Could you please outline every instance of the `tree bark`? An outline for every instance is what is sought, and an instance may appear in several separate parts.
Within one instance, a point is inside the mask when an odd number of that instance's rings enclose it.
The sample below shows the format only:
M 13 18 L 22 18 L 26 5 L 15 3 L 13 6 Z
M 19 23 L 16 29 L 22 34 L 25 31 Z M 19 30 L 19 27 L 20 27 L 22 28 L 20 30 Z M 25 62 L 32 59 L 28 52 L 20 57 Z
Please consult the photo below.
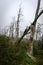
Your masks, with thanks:
M 36 25 L 37 20 L 36 19 L 38 15 L 40 7 L 40 1 L 42 0 L 38 0 L 38 3 L 35 15 L 35 19 L 33 20 L 36 20 L 33 25 L 32 24 L 30 29 L 31 29 L 30 41 L 29 46 L 29 54 L 32 55 L 33 55 L 33 44 L 34 38 L 33 40 L 34 37 Z

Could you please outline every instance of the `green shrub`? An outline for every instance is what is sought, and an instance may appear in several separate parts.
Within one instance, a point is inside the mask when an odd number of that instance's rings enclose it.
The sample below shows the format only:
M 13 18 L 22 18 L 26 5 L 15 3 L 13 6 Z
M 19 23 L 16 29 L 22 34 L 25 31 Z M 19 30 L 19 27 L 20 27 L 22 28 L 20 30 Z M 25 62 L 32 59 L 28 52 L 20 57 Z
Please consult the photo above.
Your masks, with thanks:
M 25 49 L 26 45 L 25 47 L 26 43 L 22 42 L 21 42 L 19 45 L 17 41 L 16 44 L 9 39 L 10 38 L 3 35 L 1 35 L 0 38 L 0 65 L 37 65 L 30 59 L 32 58 L 29 58 L 26 54 L 26 47 Z M 22 43 L 23 43 L 23 44 L 22 45 Z M 27 60 L 27 58 L 28 58 L 28 59 Z

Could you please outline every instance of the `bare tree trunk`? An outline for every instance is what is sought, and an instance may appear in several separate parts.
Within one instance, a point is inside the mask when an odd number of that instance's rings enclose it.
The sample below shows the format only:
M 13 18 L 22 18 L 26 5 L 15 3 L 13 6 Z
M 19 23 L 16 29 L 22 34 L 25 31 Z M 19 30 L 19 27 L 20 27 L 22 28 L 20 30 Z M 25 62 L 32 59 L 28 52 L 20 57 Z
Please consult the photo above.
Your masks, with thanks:
M 31 29 L 30 41 L 29 48 L 29 54 L 32 55 L 33 55 L 33 44 L 34 38 L 33 40 L 34 37 L 36 25 L 36 21 L 33 26 L 32 24 L 30 29 Z M 38 0 L 38 3 L 35 16 L 35 20 L 37 18 L 40 6 L 40 1 L 42 0 Z
M 21 9 L 20 7 L 18 15 L 17 22 L 16 34 L 16 38 L 18 39 L 19 35 L 19 25 L 21 13 Z
M 9 35 L 13 40 L 14 36 L 13 38 L 14 34 L 13 35 L 14 31 L 14 23 L 13 21 L 9 27 Z
M 33 55 L 33 41 L 35 30 L 34 25 L 32 25 L 31 27 L 31 31 L 30 35 L 31 33 L 30 38 L 29 43 L 30 41 L 29 46 L 29 47 L 28 51 L 30 55 Z

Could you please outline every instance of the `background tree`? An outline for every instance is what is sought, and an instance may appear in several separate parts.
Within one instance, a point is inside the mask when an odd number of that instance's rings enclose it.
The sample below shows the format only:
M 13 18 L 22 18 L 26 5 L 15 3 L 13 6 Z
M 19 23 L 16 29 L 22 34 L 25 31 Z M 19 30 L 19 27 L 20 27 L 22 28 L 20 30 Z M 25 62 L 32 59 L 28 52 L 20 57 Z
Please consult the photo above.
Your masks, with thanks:
M 9 27 L 9 35 L 11 38 L 15 38 L 13 37 L 14 35 L 14 22 L 11 22 L 11 25 Z
M 17 21 L 16 33 L 16 37 L 18 40 L 19 36 L 19 28 L 20 18 L 22 15 L 21 11 L 21 7 L 20 6 L 18 14 Z
M 38 40 L 38 36 L 41 37 L 41 28 L 40 24 L 37 25 L 36 36 L 36 40 Z

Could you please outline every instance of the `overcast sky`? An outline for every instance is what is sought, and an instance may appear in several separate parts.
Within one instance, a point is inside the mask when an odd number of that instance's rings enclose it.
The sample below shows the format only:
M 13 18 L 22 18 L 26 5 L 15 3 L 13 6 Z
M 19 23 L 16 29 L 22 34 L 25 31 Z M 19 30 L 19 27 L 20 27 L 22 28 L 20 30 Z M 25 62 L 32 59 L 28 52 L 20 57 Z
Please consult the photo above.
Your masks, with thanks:
M 23 17 L 21 18 L 23 18 L 23 22 L 20 23 L 20 25 L 21 29 L 25 29 L 28 24 L 29 27 L 30 23 L 34 20 L 34 17 L 37 5 L 37 0 L 0 0 L 0 27 L 2 27 L 6 25 L 9 25 L 12 20 L 12 19 L 15 15 L 15 19 L 17 19 L 18 12 L 20 5 L 21 1 L 22 3 L 21 5 Z M 43 15 L 41 15 L 41 16 L 38 20 L 38 22 L 43 23 Z M 41 4 L 40 8 L 43 9 L 43 0 L 41 0 Z

